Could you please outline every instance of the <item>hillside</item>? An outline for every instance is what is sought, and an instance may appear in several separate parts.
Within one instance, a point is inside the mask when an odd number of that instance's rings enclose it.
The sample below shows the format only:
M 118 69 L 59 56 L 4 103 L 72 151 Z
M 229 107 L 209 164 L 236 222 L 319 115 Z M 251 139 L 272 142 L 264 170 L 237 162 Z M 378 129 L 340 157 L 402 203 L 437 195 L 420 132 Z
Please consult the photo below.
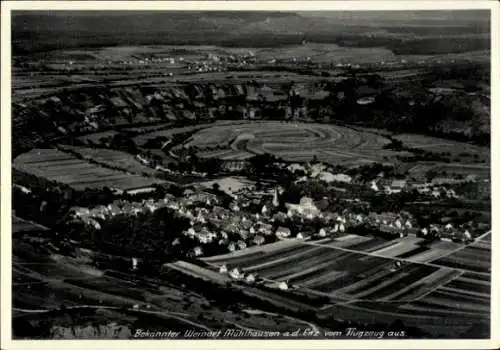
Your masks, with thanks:
M 468 93 L 460 89 L 441 91 L 431 81 L 420 87 L 406 84 L 398 86 L 372 75 L 367 77 L 355 77 L 336 82 L 310 77 L 303 81 L 274 83 L 270 81 L 228 80 L 217 82 L 188 82 L 164 85 L 160 84 L 148 86 L 100 86 L 63 91 L 55 95 L 37 98 L 13 106 L 13 151 L 14 155 L 52 137 L 72 135 L 128 126 L 132 124 L 149 124 L 169 122 L 176 124 L 191 124 L 219 119 L 252 119 L 299 120 L 333 123 L 344 123 L 382 128 L 400 132 L 414 132 L 452 138 L 463 141 L 474 141 L 485 145 L 489 139 L 489 100 L 474 93 Z

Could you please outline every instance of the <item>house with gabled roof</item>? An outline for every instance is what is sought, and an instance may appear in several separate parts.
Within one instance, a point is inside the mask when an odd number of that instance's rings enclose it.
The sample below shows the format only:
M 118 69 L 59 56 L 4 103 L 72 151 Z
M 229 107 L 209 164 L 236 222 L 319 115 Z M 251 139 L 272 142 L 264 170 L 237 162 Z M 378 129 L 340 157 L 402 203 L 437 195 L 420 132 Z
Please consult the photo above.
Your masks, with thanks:
M 276 230 L 275 234 L 277 238 L 281 239 L 290 237 L 291 233 L 291 231 L 290 229 L 286 227 L 281 227 L 281 226 Z

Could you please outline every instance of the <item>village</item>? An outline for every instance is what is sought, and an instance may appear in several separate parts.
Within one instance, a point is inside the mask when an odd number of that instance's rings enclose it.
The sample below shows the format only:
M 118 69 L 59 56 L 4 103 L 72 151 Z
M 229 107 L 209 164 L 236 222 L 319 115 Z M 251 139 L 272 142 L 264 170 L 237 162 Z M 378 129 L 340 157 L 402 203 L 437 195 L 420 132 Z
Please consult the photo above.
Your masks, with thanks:
M 286 239 L 303 239 L 312 240 L 321 238 L 342 236 L 353 232 L 384 237 L 404 237 L 409 235 L 421 237 L 431 240 L 440 240 L 467 243 L 472 242 L 475 237 L 487 231 L 488 227 L 485 223 L 469 221 L 456 224 L 452 220 L 430 223 L 425 226 L 420 226 L 417 219 L 408 211 L 393 212 L 387 211 L 378 213 L 372 210 L 358 211 L 359 198 L 343 199 L 343 203 L 351 203 L 355 205 L 345 205 L 344 209 L 333 211 L 326 198 L 315 200 L 307 196 L 302 196 L 298 203 L 288 203 L 283 200 L 285 189 L 278 185 L 249 184 L 235 190 L 224 188 L 227 192 L 219 189 L 216 193 L 212 187 L 201 186 L 185 189 L 180 198 L 167 193 L 165 197 L 157 200 L 151 198 L 140 201 L 118 200 L 108 205 L 99 205 L 92 208 L 76 207 L 71 209 L 67 219 L 81 221 L 99 230 L 102 223 L 111 218 L 122 215 L 127 216 L 149 215 L 161 208 L 168 208 L 176 212 L 178 216 L 188 219 L 191 226 L 183 233 L 193 243 L 189 255 L 195 257 L 231 252 Z M 391 180 L 380 177 L 366 183 L 366 191 L 372 191 L 375 195 L 389 198 L 404 191 L 416 191 L 430 202 L 441 198 L 457 199 L 458 195 L 449 187 L 426 182 L 409 185 L 403 180 Z M 340 193 L 344 198 L 353 179 L 349 175 L 329 173 L 325 165 L 315 164 L 306 169 L 303 165 L 293 164 L 286 169 L 294 171 L 305 170 L 309 174 L 305 176 L 297 176 L 296 183 L 300 185 L 319 179 L 327 184 L 335 184 L 333 193 Z

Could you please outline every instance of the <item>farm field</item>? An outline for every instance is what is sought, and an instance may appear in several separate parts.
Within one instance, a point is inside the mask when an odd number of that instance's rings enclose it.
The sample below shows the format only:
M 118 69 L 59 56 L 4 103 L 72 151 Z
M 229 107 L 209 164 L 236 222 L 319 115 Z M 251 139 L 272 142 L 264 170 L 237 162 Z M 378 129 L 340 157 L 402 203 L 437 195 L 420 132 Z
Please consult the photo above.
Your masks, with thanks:
M 418 162 L 412 164 L 408 171 L 410 176 L 420 177 L 425 176 L 426 172 L 432 171 L 443 174 L 444 173 L 451 175 L 461 175 L 464 177 L 471 175 L 475 176 L 481 179 L 489 179 L 491 176 L 491 169 L 489 165 L 485 164 L 452 163 L 432 162 Z
M 490 156 L 490 151 L 487 147 L 483 147 L 463 142 L 459 142 L 451 140 L 435 137 L 417 134 L 397 134 L 392 136 L 398 140 L 402 141 L 404 145 L 408 147 L 432 151 L 432 152 L 441 153 L 443 152 L 451 154 L 451 157 L 459 157 L 466 162 L 471 161 L 476 154 L 479 159 L 489 162 Z
M 204 259 L 205 262 L 217 268 L 225 264 L 229 270 L 237 266 L 244 274 L 252 273 L 270 282 L 286 281 L 291 291 L 297 291 L 312 295 L 322 295 L 338 301 L 330 307 L 327 303 L 317 311 L 319 315 L 326 318 L 331 314 L 343 319 L 364 322 L 365 313 L 376 320 L 393 320 L 400 318 L 418 326 L 419 319 L 429 321 L 429 327 L 435 325 L 439 317 L 448 317 L 459 325 L 468 328 L 459 319 L 468 315 L 479 323 L 488 319 L 489 283 L 488 276 L 451 267 L 420 263 L 417 257 L 427 251 L 417 251 L 419 239 L 409 237 L 405 248 L 404 239 L 386 240 L 348 234 L 343 237 L 316 241 L 288 240 L 269 245 L 265 251 L 260 247 L 253 247 L 247 251 L 222 255 Z M 453 245 L 438 245 L 436 249 L 441 256 L 457 247 Z M 402 266 L 396 269 L 395 262 L 391 257 L 402 261 Z M 386 250 L 387 257 L 373 255 Z M 337 314 L 339 309 L 343 310 L 341 314 Z M 434 306 L 441 303 L 441 307 Z
M 338 63 L 347 61 L 359 64 L 366 63 L 379 62 L 384 60 L 389 61 L 395 58 L 394 54 L 390 50 L 376 47 L 372 48 L 343 47 L 334 44 L 312 43 L 306 43 L 308 44 L 274 48 L 252 49 L 261 60 L 269 60 L 274 59 L 286 61 L 291 61 L 292 57 L 303 58 L 309 57 L 315 62 L 331 62 Z
M 164 183 L 165 181 L 105 168 L 95 164 L 92 164 L 56 149 L 42 148 L 38 148 L 32 150 L 17 157 L 13 162 L 13 167 L 17 170 L 45 178 L 49 180 L 65 184 L 77 190 L 83 190 L 86 188 L 101 188 L 105 186 L 126 190 L 149 186 Z
M 462 249 L 432 261 L 432 263 L 452 268 L 459 268 L 468 271 L 478 273 L 482 275 L 489 275 L 491 272 L 491 233 L 487 233 L 475 242 Z
M 238 267 L 243 273 L 254 273 L 265 279 L 273 281 L 286 281 L 294 287 L 311 289 L 332 296 L 339 294 L 352 298 L 364 296 L 370 300 L 382 298 L 398 291 L 392 284 L 396 286 L 404 287 L 436 272 L 438 267 L 419 264 L 405 263 L 405 267 L 401 269 L 394 269 L 394 260 L 370 254 L 362 251 L 356 252 L 356 245 L 361 249 L 371 249 L 365 242 L 353 243 L 348 250 L 335 248 L 332 241 L 328 239 L 311 243 L 305 242 L 291 244 L 280 249 L 264 253 L 261 249 L 235 256 L 229 255 L 205 259 L 206 262 L 216 267 L 225 264 L 228 269 Z M 374 247 L 383 243 L 375 239 L 371 244 Z M 393 276 L 393 280 L 387 278 Z
M 459 244 L 450 242 L 446 244 L 438 244 L 427 246 L 421 245 L 423 239 L 411 236 L 389 240 L 381 238 L 368 236 L 361 236 L 353 234 L 349 234 L 333 239 L 328 238 L 317 241 L 305 242 L 308 244 L 327 247 L 338 248 L 365 253 L 369 253 L 382 258 L 395 258 L 411 262 L 422 263 L 431 261 L 447 254 L 463 246 Z
M 456 60 L 464 59 L 481 61 L 485 61 L 489 60 L 490 55 L 489 51 L 483 50 L 473 50 L 475 51 L 470 51 L 462 53 L 454 53 L 442 54 L 426 55 L 422 54 L 418 55 L 399 55 L 402 59 L 406 59 L 408 61 L 420 61 L 424 60 L 435 61 L 441 60 L 443 61 L 455 59 Z
M 276 122 L 264 122 L 241 123 L 237 125 L 222 125 L 212 126 L 199 131 L 186 142 L 185 146 L 195 146 L 201 149 L 197 154 L 202 157 L 221 157 L 225 159 L 244 159 L 254 154 L 270 153 L 290 161 L 297 161 L 310 160 L 315 154 L 320 161 L 331 163 L 355 162 L 359 163 L 379 160 L 384 156 L 395 156 L 397 152 L 382 149 L 384 145 L 388 144 L 389 140 L 381 136 L 344 127 L 331 125 Z M 225 149 L 215 152 L 209 148 L 222 145 Z
M 483 315 L 488 316 L 490 312 L 490 296 L 491 284 L 489 280 L 485 280 L 479 275 L 472 273 L 463 273 L 457 278 L 443 284 L 429 293 L 407 304 L 401 306 L 401 308 L 407 309 L 433 307 L 439 310 L 462 312 L 477 315 Z
M 94 161 L 115 168 L 131 173 L 148 176 L 154 176 L 154 169 L 146 166 L 142 164 L 131 154 L 111 149 L 93 148 L 65 145 L 59 145 L 58 147 L 63 150 L 78 154 L 86 160 Z
M 436 166 L 433 170 L 437 170 L 439 172 L 446 172 L 450 174 L 461 174 L 464 176 L 471 175 L 475 175 L 482 179 L 489 179 L 491 176 L 491 167 L 486 164 L 474 164 L 452 163 L 441 163 Z

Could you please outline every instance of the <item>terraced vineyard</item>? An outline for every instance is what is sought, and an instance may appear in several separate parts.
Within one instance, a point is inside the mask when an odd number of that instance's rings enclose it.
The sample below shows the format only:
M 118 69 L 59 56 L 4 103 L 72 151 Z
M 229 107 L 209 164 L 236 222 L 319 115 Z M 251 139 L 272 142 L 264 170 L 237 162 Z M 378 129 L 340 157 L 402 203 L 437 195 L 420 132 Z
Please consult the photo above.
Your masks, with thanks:
M 215 157 L 230 160 L 244 159 L 256 154 L 269 153 L 290 161 L 307 161 L 316 155 L 319 160 L 330 163 L 355 163 L 379 160 L 385 156 L 395 156 L 397 152 L 382 149 L 390 141 L 382 136 L 345 127 L 331 125 L 277 122 L 270 121 L 264 122 L 240 123 L 236 125 L 220 125 L 204 128 L 191 137 L 184 146 L 194 146 L 200 149 L 198 155 L 202 157 Z M 219 147 L 215 152 L 213 147 Z

